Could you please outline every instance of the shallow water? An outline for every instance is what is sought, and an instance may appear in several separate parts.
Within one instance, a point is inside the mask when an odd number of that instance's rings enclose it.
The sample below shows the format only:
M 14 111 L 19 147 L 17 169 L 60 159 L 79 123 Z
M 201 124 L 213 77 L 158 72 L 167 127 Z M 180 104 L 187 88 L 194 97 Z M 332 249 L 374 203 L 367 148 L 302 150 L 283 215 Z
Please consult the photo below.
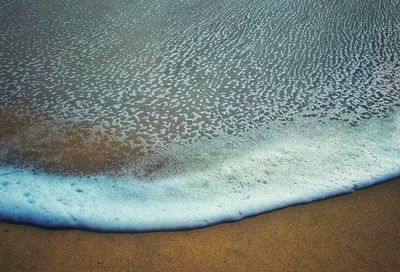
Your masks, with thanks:
M 1 4 L 0 57 L 0 116 L 2 123 L 0 130 L 0 219 L 51 226 L 69 226 L 111 231 L 124 230 L 149 230 L 197 227 L 226 220 L 234 220 L 253 214 L 346 192 L 385 180 L 400 173 L 400 3 L 394 0 L 376 1 L 316 1 L 308 0 L 274 1 L 86 1 L 6 1 Z

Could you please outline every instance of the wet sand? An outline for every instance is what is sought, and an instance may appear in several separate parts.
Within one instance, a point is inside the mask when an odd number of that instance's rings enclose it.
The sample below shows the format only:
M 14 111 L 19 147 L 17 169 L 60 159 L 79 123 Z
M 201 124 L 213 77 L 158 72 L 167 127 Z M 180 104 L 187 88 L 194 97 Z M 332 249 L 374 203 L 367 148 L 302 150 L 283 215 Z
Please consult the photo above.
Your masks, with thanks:
M 77 175 L 88 175 L 101 173 L 106 174 L 112 174 L 117 173 L 126 167 L 132 168 L 134 174 L 140 177 L 144 177 L 161 167 L 168 160 L 153 150 L 146 150 L 139 142 L 145 141 L 132 132 L 123 140 L 113 137 L 119 133 L 118 129 L 106 129 L 98 130 L 91 124 L 84 122 L 69 122 L 52 117 L 42 113 L 32 112 L 21 114 L 14 108 L 0 109 L 0 119 L 2 123 L 0 127 L 0 162 L 10 164 L 27 166 L 62 175 L 68 174 Z
M 392 181 L 350 194 L 308 204 L 295 206 L 253 217 L 238 222 L 221 224 L 201 229 L 186 231 L 146 233 L 108 234 L 77 230 L 48 230 L 30 226 L 6 223 L 0 223 L 0 271 L 187 271 L 369 271 L 396 271 L 400 265 L 400 178 Z

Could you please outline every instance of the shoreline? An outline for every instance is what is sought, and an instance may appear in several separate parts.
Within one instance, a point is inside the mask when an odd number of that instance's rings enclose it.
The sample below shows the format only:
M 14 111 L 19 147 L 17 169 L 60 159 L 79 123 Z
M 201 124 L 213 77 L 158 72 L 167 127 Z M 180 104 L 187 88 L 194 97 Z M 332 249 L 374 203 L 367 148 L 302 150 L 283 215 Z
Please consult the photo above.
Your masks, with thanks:
M 110 269 L 128 271 L 202 271 L 206 270 L 221 271 L 226 270 L 237 271 L 241 270 L 264 271 L 301 269 L 311 271 L 353 270 L 368 271 L 380 270 L 391 271 L 400 265 L 400 261 L 397 254 L 400 250 L 400 177 L 387 182 L 348 194 L 273 211 L 232 223 L 223 223 L 208 227 L 193 230 L 144 233 L 102 233 L 79 230 L 51 230 L 30 226 L 0 222 L 0 259 L 5 261 L 0 262 L 0 271 L 52 271 L 56 269 L 66 271 L 88 270 L 105 271 Z
M 68 176 L 56 178 L 43 172 L 16 171 L 12 168 L 0 168 L 3 187 L 0 193 L 0 211 L 2 219 L 55 227 L 74 227 L 107 231 L 137 231 L 193 228 L 226 221 L 231 221 L 292 205 L 316 200 L 354 191 L 358 188 L 381 182 L 399 173 L 398 150 L 399 143 L 396 114 L 387 122 L 374 119 L 356 128 L 339 124 L 314 126 L 307 121 L 307 127 L 298 123 L 290 127 L 279 127 L 251 132 L 245 139 L 227 136 L 195 143 L 189 146 L 176 146 L 165 152 L 168 157 L 174 158 L 172 164 L 159 170 L 159 174 L 146 178 L 139 178 L 133 175 L 111 177 L 100 175 L 85 177 Z

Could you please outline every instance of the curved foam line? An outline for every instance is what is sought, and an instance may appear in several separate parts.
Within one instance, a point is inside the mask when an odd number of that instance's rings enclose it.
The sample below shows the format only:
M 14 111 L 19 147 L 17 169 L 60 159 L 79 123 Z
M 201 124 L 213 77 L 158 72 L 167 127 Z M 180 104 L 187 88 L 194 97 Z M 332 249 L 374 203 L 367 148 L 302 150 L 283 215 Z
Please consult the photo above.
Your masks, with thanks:
M 17 169 L 11 166 L 0 166 L 0 219 L 49 227 L 70 227 L 106 231 L 150 231 L 195 228 L 226 221 L 232 221 L 264 212 L 346 193 L 387 180 L 400 174 L 400 146 L 399 127 L 400 114 L 396 113 L 388 119 L 371 119 L 356 127 L 333 122 L 326 125 L 320 125 L 306 121 L 288 126 L 278 126 L 268 129 L 258 129 L 236 137 L 227 135 L 185 146 L 174 146 L 168 152 L 175 158 L 173 163 L 149 179 L 139 179 L 133 176 L 97 176 L 89 177 L 57 176 L 44 173 L 33 174 L 29 169 Z

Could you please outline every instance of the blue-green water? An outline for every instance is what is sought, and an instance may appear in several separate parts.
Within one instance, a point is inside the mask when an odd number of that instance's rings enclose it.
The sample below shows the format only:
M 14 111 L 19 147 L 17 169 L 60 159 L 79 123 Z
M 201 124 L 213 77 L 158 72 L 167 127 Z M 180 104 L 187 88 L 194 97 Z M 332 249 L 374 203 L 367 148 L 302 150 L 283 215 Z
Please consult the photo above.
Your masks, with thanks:
M 397 0 L 329 1 L 320 0 L 250 1 L 235 0 L 225 1 L 86 1 L 3 1 L 0 6 L 0 111 L 13 113 L 18 118 L 30 117 L 28 124 L 10 137 L 7 133 L 17 126 L 8 113 L 0 130 L 0 219 L 52 226 L 83 227 L 104 230 L 146 230 L 195 227 L 232 219 L 346 192 L 384 180 L 400 173 L 400 4 Z M 97 163 L 93 148 L 100 140 L 116 168 L 108 169 L 107 165 L 76 171 L 76 164 Z M 71 133 L 82 138 L 79 162 L 71 161 Z M 125 149 L 141 151 L 140 155 L 119 155 Z M 47 165 L 62 165 L 61 171 L 48 171 Z M 45 116 L 46 122 L 35 119 L 37 115 Z M 84 125 L 85 133 L 78 129 Z

